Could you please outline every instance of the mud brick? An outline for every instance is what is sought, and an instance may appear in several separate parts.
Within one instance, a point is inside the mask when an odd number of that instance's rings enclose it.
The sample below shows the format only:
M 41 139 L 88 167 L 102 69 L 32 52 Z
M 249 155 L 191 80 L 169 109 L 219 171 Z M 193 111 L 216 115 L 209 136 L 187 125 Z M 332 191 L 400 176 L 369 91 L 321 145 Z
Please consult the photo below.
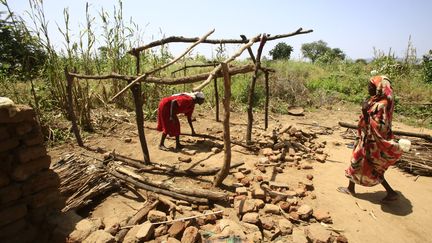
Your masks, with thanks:
M 31 242 L 39 242 L 34 239 L 37 237 L 37 232 L 38 234 L 36 227 L 33 226 L 29 224 L 27 224 L 27 225 L 23 230 L 12 236 L 4 239 L 0 238 L 0 242 L 5 243 L 15 243 L 20 242 L 18 243 Z
M 35 146 L 22 148 L 20 149 L 16 152 L 17 154 L 18 159 L 21 163 L 25 163 L 38 158 L 42 157 L 47 154 L 46 148 L 44 146 L 40 145 L 41 146 Z
M 4 204 L 18 199 L 21 197 L 22 193 L 21 189 L 21 185 L 16 183 L 14 183 L 2 188 L 0 188 L 0 204 Z
M 0 143 L 0 152 L 2 152 L 14 149 L 14 148 L 18 147 L 19 143 L 19 140 L 16 138 L 12 138 L 5 140 L 1 142 Z
M 21 219 L 17 221 L 16 221 L 2 227 L 0 227 L 0 239 L 3 238 L 11 236 L 20 232 L 25 228 L 27 224 L 25 219 Z
M 20 205 L 15 205 L 10 207 L 1 209 L 0 212 L 0 227 L 4 226 L 8 224 L 18 220 L 24 217 L 27 213 L 27 208 L 25 204 L 18 204 Z
M 9 184 L 10 180 L 8 176 L 5 172 L 1 171 L 0 172 L 0 188 L 1 188 Z
M 2 141 L 7 139 L 11 136 L 10 135 L 6 126 L 0 126 L 0 141 Z
M 34 175 L 24 182 L 22 186 L 22 193 L 24 196 L 33 193 L 38 192 L 46 188 L 59 186 L 60 182 L 59 176 L 52 170 L 48 170 L 46 171 L 42 171 Z
M 17 181 L 22 181 L 26 180 L 32 175 L 44 169 L 48 169 L 50 165 L 51 159 L 51 157 L 47 155 L 38 159 L 29 162 L 24 164 L 21 164 L 14 168 L 13 172 L 12 173 L 12 179 L 16 180 Z
M 34 118 L 36 114 L 34 110 L 31 107 L 23 105 L 16 105 L 17 112 L 14 116 L 10 117 L 8 109 L 0 109 L 0 123 L 18 123 L 24 121 L 32 121 Z
M 37 225 L 37 224 L 41 223 L 46 220 L 46 216 L 48 215 L 49 209 L 49 205 L 47 206 L 43 206 L 39 208 L 35 209 L 29 209 L 26 219 L 27 217 L 30 221 L 32 223 Z
M 17 135 L 22 136 L 26 134 L 31 132 L 32 131 L 36 124 L 33 122 L 25 122 L 18 124 L 15 129 Z
M 8 152 L 3 152 L 5 153 L 0 153 L 0 171 L 8 175 L 11 174 L 12 170 L 12 167 L 13 155 Z
M 34 129 L 31 133 L 27 134 L 23 139 L 24 144 L 28 146 L 39 145 L 44 143 L 44 139 L 43 135 L 40 130 L 41 129 Z
M 60 194 L 58 188 L 54 187 L 55 188 L 49 188 L 39 192 L 29 197 L 28 204 L 30 208 L 38 208 L 54 203 L 60 198 Z

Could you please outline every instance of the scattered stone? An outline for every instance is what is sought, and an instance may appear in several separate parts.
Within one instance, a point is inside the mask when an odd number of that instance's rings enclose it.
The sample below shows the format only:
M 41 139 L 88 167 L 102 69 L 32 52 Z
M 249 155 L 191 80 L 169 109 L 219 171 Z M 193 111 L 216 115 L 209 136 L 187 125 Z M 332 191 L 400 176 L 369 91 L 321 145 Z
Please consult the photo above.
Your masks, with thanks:
M 248 193 L 247 188 L 245 187 L 240 187 L 236 188 L 236 194 L 239 195 L 247 195 Z
M 124 141 L 126 143 L 131 143 L 132 142 L 132 138 L 125 138 Z
M 309 164 L 302 164 L 300 167 L 300 168 L 305 170 L 312 169 L 313 169 L 313 166 Z
M 246 213 L 253 212 L 257 211 L 255 204 L 255 200 L 247 199 L 245 200 L 236 200 L 234 203 L 234 207 L 238 214 L 241 215 L 245 214 Z
M 240 181 L 241 179 L 245 178 L 245 175 L 241 172 L 236 172 L 234 173 L 233 174 L 233 175 L 236 179 Z
M 259 214 L 254 212 L 250 213 L 247 213 L 243 215 L 242 221 L 246 223 L 255 224 L 257 224 L 259 221 Z
M 170 237 L 178 238 L 182 235 L 184 230 L 185 230 L 185 223 L 182 221 L 175 221 L 168 230 L 168 233 Z
M 295 191 L 296 195 L 299 197 L 304 197 L 305 195 L 306 189 L 304 188 L 297 188 Z
M 218 236 L 223 236 L 227 237 L 232 236 L 236 236 L 240 238 L 241 239 L 246 239 L 246 235 L 244 233 L 243 228 L 241 225 L 234 221 L 229 219 L 221 219 L 219 222 L 218 226 L 221 232 Z
M 147 217 L 149 221 L 153 223 L 158 222 L 166 221 L 166 213 L 161 211 L 156 210 L 152 210 L 148 213 Z
M 261 164 L 265 164 L 269 163 L 269 159 L 266 157 L 263 157 L 259 158 L 259 163 Z
M 288 212 L 291 205 L 289 202 L 283 202 L 279 205 L 280 207 L 284 212 Z
M 266 199 L 260 200 L 262 199 L 255 199 L 254 202 L 255 200 L 255 205 L 257 209 L 259 209 L 264 208 L 265 204 L 265 203 L 266 202 L 262 201 Z
M 297 195 L 296 191 L 290 190 L 284 192 L 285 194 L 285 196 L 286 194 L 288 198 L 293 198 L 297 196 Z
M 217 147 L 214 147 L 211 149 L 212 153 L 217 154 L 217 153 L 221 152 L 221 149 Z
M 254 224 L 243 222 L 241 222 L 241 225 L 245 232 L 247 234 L 255 232 L 260 232 L 261 234 L 261 232 L 258 226 Z
M 303 230 L 305 234 L 307 239 L 311 242 L 323 243 L 328 242 L 331 237 L 331 232 L 327 230 L 319 224 L 312 224 Z
M 313 210 L 313 216 L 317 221 L 325 223 L 332 223 L 332 219 L 330 213 L 321 209 L 315 209 L 317 210 Z
M 181 242 L 184 243 L 194 243 L 201 239 L 201 236 L 197 228 L 193 226 L 190 226 L 186 228 L 181 239 Z
M 204 210 L 209 210 L 209 206 L 207 205 L 199 205 L 198 207 L 198 211 L 201 212 L 206 211 Z
M 264 156 L 268 156 L 273 155 L 273 150 L 270 148 L 264 148 L 263 150 L 262 148 L 262 153 Z
M 265 173 L 266 173 L 266 168 L 263 166 L 257 166 L 257 168 L 260 172 Z
M 101 219 L 91 219 L 85 218 L 87 219 L 83 219 L 76 224 L 74 231 L 69 234 L 69 239 L 72 241 L 81 242 L 85 239 L 93 232 L 103 227 L 103 224 Z
M 294 229 L 293 227 L 292 237 L 293 243 L 308 243 L 308 241 L 303 230 L 300 229 L 302 228 L 295 227 Z
M 263 209 L 264 213 L 269 214 L 275 214 L 279 215 L 280 214 L 280 210 L 278 205 L 270 204 L 266 204 Z
M 299 214 L 297 212 L 293 211 L 289 213 L 290 217 L 291 218 L 297 221 L 300 219 Z M 290 209 L 291 211 L 291 208 Z
M 178 159 L 180 162 L 189 163 L 193 160 L 192 159 L 191 157 L 183 156 L 179 156 Z
M 289 185 L 288 184 L 274 181 L 270 181 L 269 184 L 270 188 L 274 189 L 277 188 L 282 188 L 289 189 Z
M 312 214 L 313 213 L 313 209 L 308 205 L 306 204 L 301 205 L 298 209 L 297 212 L 299 215 L 301 219 L 305 220 L 309 218 Z
M 266 196 L 266 194 L 264 190 L 259 187 L 255 188 L 252 192 L 252 198 L 265 200 Z
M 336 242 L 339 243 L 348 243 L 348 239 L 343 235 L 340 235 L 336 237 Z
M 137 232 L 135 236 L 136 238 L 139 242 L 143 241 L 147 241 L 151 239 L 155 233 L 155 229 L 153 224 L 151 222 L 147 221 L 144 223 L 139 225 L 138 231 Z
M 84 241 L 81 242 L 86 243 L 92 243 L 96 242 L 101 243 L 112 243 L 116 242 L 114 237 L 110 234 L 107 232 L 103 230 L 97 230 L 89 235 Z
M 267 230 L 271 230 L 275 227 L 275 223 L 271 217 L 262 217 L 260 218 L 261 222 L 262 228 Z
M 181 243 L 181 241 L 180 241 L 175 238 L 170 237 L 168 238 L 166 243 Z
M 293 228 L 293 224 L 287 219 L 283 218 L 278 220 L 278 225 L 282 235 L 284 236 L 290 234 L 292 234 Z
M 168 227 L 164 224 L 160 225 L 154 230 L 154 235 L 156 238 L 164 235 L 167 234 Z
M 275 172 L 279 173 L 283 173 L 283 169 L 281 167 L 277 166 L 275 167 L 274 168 Z
M 270 154 L 269 159 L 271 162 L 275 162 L 279 161 L 280 157 L 280 156 L 275 155 L 271 155 Z
M 325 163 L 327 156 L 326 154 L 317 154 L 315 157 L 315 158 L 318 162 Z
M 312 193 L 311 192 L 310 196 L 312 200 L 315 200 L 317 198 L 316 194 Z
M 196 154 L 197 152 L 197 150 L 191 150 L 184 148 L 180 151 L 183 153 L 187 155 L 190 155 L 191 156 Z
M 261 176 L 256 176 L 255 179 L 258 183 L 259 182 L 263 181 L 263 177 Z
M 241 179 L 240 183 L 244 186 L 247 187 L 249 187 L 251 183 L 251 181 L 248 177 L 244 177 L 246 178 Z
M 277 228 L 276 228 L 272 230 L 263 230 L 263 234 L 265 238 L 271 241 L 275 240 L 277 237 L 281 235 L 281 230 Z
M 313 178 L 314 178 L 312 174 L 307 174 L 306 178 L 309 180 L 313 180 Z

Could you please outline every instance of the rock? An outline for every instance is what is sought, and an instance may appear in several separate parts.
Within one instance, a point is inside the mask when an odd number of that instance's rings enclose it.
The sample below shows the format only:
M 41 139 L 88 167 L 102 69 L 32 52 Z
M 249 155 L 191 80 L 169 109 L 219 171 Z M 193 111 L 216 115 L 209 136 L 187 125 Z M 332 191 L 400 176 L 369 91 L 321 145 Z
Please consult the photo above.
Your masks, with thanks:
M 302 164 L 300 167 L 300 168 L 305 170 L 312 169 L 313 169 L 313 166 L 309 164 Z
M 260 232 L 261 234 L 259 227 L 257 225 L 249 223 L 243 222 L 240 223 L 243 228 L 245 233 L 247 234 L 255 232 Z
M 245 187 L 240 187 L 236 188 L 236 191 L 237 195 L 247 195 L 248 193 L 247 188 Z
M 280 230 L 282 235 L 284 236 L 292 233 L 293 229 L 293 224 L 287 219 L 283 218 L 278 220 L 278 226 Z
M 76 224 L 74 231 L 71 232 L 68 237 L 71 242 L 81 242 L 85 239 L 93 232 L 94 232 L 103 227 L 103 224 L 101 219 L 93 219 L 85 218 L 87 219 L 83 219 Z
M 288 212 L 291 205 L 289 202 L 283 202 L 279 205 L 280 207 L 284 212 Z
M 263 177 L 261 176 L 256 176 L 255 179 L 255 181 L 259 182 L 263 181 Z
M 169 236 L 176 238 L 180 238 L 180 237 L 185 229 L 185 223 L 182 221 L 175 221 L 171 226 L 168 231 Z
M 327 156 L 326 154 L 317 154 L 316 153 L 315 158 L 318 162 L 325 163 Z
M 242 170 L 241 172 L 246 175 L 247 175 L 251 173 L 251 169 L 244 168 L 243 172 Z
M 102 243 L 112 243 L 116 242 L 114 237 L 110 234 L 107 232 L 103 230 L 97 230 L 89 235 L 84 241 L 81 242 L 86 243 L 95 243 L 93 242 Z
M 162 236 L 166 234 L 167 234 L 168 227 L 164 224 L 161 224 L 163 225 L 159 225 L 155 230 L 154 228 L 154 234 L 155 238 Z
M 169 237 L 166 242 L 167 243 L 181 243 L 181 241 L 180 241 L 175 238 Z
M 340 235 L 336 237 L 336 242 L 339 243 L 348 243 L 348 239 L 343 235 Z
M 293 228 L 292 237 L 293 243 L 308 243 L 308 241 L 304 232 L 304 231 L 300 229 L 302 228 L 297 227 Z
M 312 200 L 316 199 L 317 198 L 316 194 L 312 193 L 311 192 L 310 196 Z
M 268 156 L 273 155 L 273 150 L 270 148 L 264 148 L 263 150 L 262 148 L 262 153 L 264 156 Z
M 242 215 L 246 213 L 253 212 L 257 211 L 255 204 L 255 200 L 247 199 L 245 200 L 236 200 L 234 203 L 234 207 L 239 215 Z
M 282 188 L 289 189 L 289 185 L 285 183 L 273 181 L 269 182 L 270 189 L 271 188 L 273 189 L 278 188 Z
M 210 215 L 207 215 L 203 218 L 206 225 L 207 224 L 212 224 L 216 222 L 217 218 L 218 217 L 214 214 L 210 214 L 208 213 L 210 213 L 214 212 L 210 210 L 206 210 L 202 212 L 205 214 L 208 214 Z
M 214 147 L 211 149 L 212 153 L 217 154 L 217 153 L 221 152 L 221 149 L 217 147 Z
M 263 230 L 263 232 L 264 238 L 265 238 L 271 241 L 275 240 L 277 237 L 281 235 L 281 230 L 277 228 L 276 228 L 272 230 Z
M 263 209 L 264 213 L 269 214 L 275 214 L 279 215 L 280 214 L 280 210 L 278 205 L 270 204 L 266 204 Z
M 266 173 L 266 167 L 262 166 L 257 166 L 257 168 L 260 172 L 265 173 Z
M 245 175 L 241 172 L 236 172 L 234 173 L 233 174 L 233 175 L 236 179 L 240 181 L 241 179 L 245 178 Z
M 262 200 L 260 199 L 256 199 L 254 200 L 256 208 L 259 209 L 264 208 L 265 204 L 266 203 Z
M 297 195 L 296 191 L 290 190 L 284 192 L 285 194 L 285 196 L 286 194 L 288 198 L 293 198 L 297 196 Z
M 289 213 L 290 218 L 294 219 L 295 220 L 299 220 L 300 218 L 298 213 L 294 211 L 293 211 Z
M 275 227 L 275 223 L 271 217 L 261 217 L 260 219 L 262 227 L 262 228 L 267 230 L 271 230 Z
M 299 197 L 304 197 L 305 195 L 306 189 L 304 188 L 297 188 L 295 191 L 296 195 Z
M 180 151 L 183 151 L 181 152 L 187 155 L 190 155 L 191 156 L 196 154 L 197 152 L 197 150 L 191 150 L 184 148 Z
M 328 242 L 331 236 L 331 232 L 327 230 L 319 224 L 312 224 L 303 230 L 306 236 L 306 237 L 310 242 L 323 243 L 324 243 Z
M 309 218 L 312 214 L 313 213 L 313 209 L 308 205 L 306 204 L 301 205 L 298 209 L 297 212 L 300 218 L 304 220 Z
M 253 224 L 257 224 L 259 221 L 259 214 L 254 212 L 250 213 L 247 213 L 243 215 L 242 220 L 243 222 Z
M 124 141 L 126 143 L 131 143 L 132 142 L 132 138 L 125 138 Z
M 252 198 L 265 200 L 266 196 L 266 194 L 264 190 L 259 187 L 255 188 L 252 192 Z
M 266 157 L 260 157 L 259 159 L 259 163 L 262 164 L 268 164 L 269 163 L 269 159 Z
M 181 243 L 193 243 L 197 242 L 201 240 L 201 236 L 197 228 L 193 226 L 190 226 L 186 228 L 181 239 Z
M 240 183 L 246 187 L 249 187 L 251 183 L 251 180 L 247 177 L 244 178 L 240 180 L 242 181 Z
M 330 213 L 321 209 L 315 209 L 317 210 L 313 210 L 313 216 L 317 221 L 325 223 L 332 223 L 332 219 Z
M 157 222 L 161 222 L 167 220 L 166 213 L 156 210 L 152 210 L 148 213 L 147 217 L 149 221 L 153 223 Z
M 313 180 L 314 177 L 312 176 L 314 175 L 308 174 L 307 173 L 306 178 L 309 180 Z
M 218 226 L 221 232 L 219 236 L 227 236 L 225 237 L 232 236 L 236 236 L 240 238 L 241 239 L 246 239 L 246 235 L 244 234 L 242 226 L 234 221 L 229 219 L 221 219 L 219 222 Z
M 198 207 L 198 211 L 202 212 L 208 210 L 209 210 L 209 206 L 207 205 L 199 205 Z
M 269 159 L 271 162 L 275 162 L 279 161 L 280 157 L 280 156 L 275 155 L 271 155 L 270 154 Z
M 278 173 L 283 173 L 283 168 L 282 168 L 278 166 L 276 166 L 275 168 L 274 166 L 274 171 Z
M 300 183 L 305 187 L 305 189 L 308 191 L 313 191 L 314 189 L 313 182 L 309 180 L 307 180 Z
M 185 156 L 179 156 L 178 159 L 180 162 L 189 163 L 192 161 L 192 158 Z

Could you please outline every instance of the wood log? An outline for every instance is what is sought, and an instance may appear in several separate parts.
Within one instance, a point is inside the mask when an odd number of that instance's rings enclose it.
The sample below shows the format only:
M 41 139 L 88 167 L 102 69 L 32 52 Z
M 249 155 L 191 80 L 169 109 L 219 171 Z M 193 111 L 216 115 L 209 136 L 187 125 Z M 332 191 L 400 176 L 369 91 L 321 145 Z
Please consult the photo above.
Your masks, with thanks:
M 142 222 L 149 212 L 151 210 L 156 207 L 159 203 L 158 199 L 157 201 L 149 202 L 151 201 L 147 201 L 144 205 L 133 217 L 129 219 L 126 225 L 127 226 L 133 226 L 138 224 Z M 124 238 L 130 229 L 128 227 L 120 230 L 116 235 L 116 242 L 121 242 L 125 239 Z
M 221 186 L 223 181 L 227 176 L 229 172 L 231 161 L 231 146 L 230 127 L 229 123 L 230 117 L 230 110 L 231 88 L 231 81 L 228 69 L 227 63 L 220 63 L 223 70 L 224 76 L 224 98 L 223 102 L 224 108 L 224 118 L 223 122 L 224 136 L 224 162 L 222 168 L 216 176 L 214 182 L 213 186 Z
M 113 165 L 110 167 L 114 169 L 118 172 L 127 175 L 132 178 L 142 183 L 152 186 L 164 189 L 181 194 L 193 196 L 198 197 L 208 198 L 209 200 L 218 201 L 226 201 L 228 197 L 226 193 L 207 190 L 199 188 L 193 188 L 187 187 L 189 188 L 176 187 L 172 185 L 159 181 L 152 180 L 134 172 L 134 171 L 123 166 Z
M 268 127 L 268 119 L 269 113 L 268 115 L 269 101 L 269 72 L 267 71 L 263 73 L 265 73 L 265 92 L 266 96 L 265 103 L 265 115 L 264 119 L 265 129 L 266 131 Z
M 193 168 L 189 169 L 181 169 L 170 166 L 158 164 L 152 163 L 154 164 L 146 165 L 142 164 L 140 160 L 134 160 L 121 155 L 116 154 L 112 156 L 114 156 L 114 160 L 116 160 L 124 162 L 131 166 L 138 168 L 138 172 L 160 173 L 172 175 L 189 176 L 204 176 L 213 175 L 220 171 L 220 168 L 200 169 Z M 230 169 L 235 168 L 244 164 L 244 162 L 239 162 L 231 165 Z
M 118 172 L 112 169 L 111 169 L 107 171 L 112 175 L 118 178 L 139 188 L 140 188 L 157 193 L 158 193 L 170 196 L 174 198 L 175 198 L 198 204 L 208 204 L 208 200 L 205 198 L 201 198 L 187 195 L 181 194 L 167 190 L 144 184 Z
M 402 136 L 415 137 L 422 138 L 424 139 L 432 142 L 432 135 L 420 133 L 407 132 L 405 131 L 393 130 L 393 134 Z M 354 129 L 358 129 L 358 126 L 353 124 L 351 124 L 344 122 L 339 122 L 339 125 L 343 127 Z
M 202 67 L 214 67 L 219 64 L 217 63 L 209 63 L 205 64 L 200 64 L 190 65 L 186 65 L 183 67 L 171 72 L 171 76 L 172 75 L 180 71 L 185 70 L 189 68 Z
M 215 76 L 214 81 L 214 94 L 215 98 L 216 114 L 216 121 L 218 122 L 220 121 L 219 116 L 219 97 L 217 83 L 217 79 Z

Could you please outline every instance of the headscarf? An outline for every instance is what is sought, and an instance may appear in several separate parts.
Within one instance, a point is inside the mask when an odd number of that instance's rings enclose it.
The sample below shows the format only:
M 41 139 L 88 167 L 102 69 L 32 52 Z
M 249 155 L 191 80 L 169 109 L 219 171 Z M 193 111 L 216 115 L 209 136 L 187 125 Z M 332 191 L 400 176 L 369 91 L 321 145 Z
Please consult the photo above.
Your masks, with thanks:
M 172 95 L 173 96 L 187 95 L 188 96 L 195 100 L 197 98 L 205 99 L 204 93 L 200 91 L 196 91 L 198 92 L 188 92 L 180 93 Z
M 391 87 L 390 80 L 387 76 L 373 76 L 370 81 L 376 88 L 376 94 L 369 99 L 369 110 L 378 110 L 380 107 L 385 106 L 386 120 L 387 118 L 389 127 L 391 127 L 393 112 L 394 110 L 393 91 Z

